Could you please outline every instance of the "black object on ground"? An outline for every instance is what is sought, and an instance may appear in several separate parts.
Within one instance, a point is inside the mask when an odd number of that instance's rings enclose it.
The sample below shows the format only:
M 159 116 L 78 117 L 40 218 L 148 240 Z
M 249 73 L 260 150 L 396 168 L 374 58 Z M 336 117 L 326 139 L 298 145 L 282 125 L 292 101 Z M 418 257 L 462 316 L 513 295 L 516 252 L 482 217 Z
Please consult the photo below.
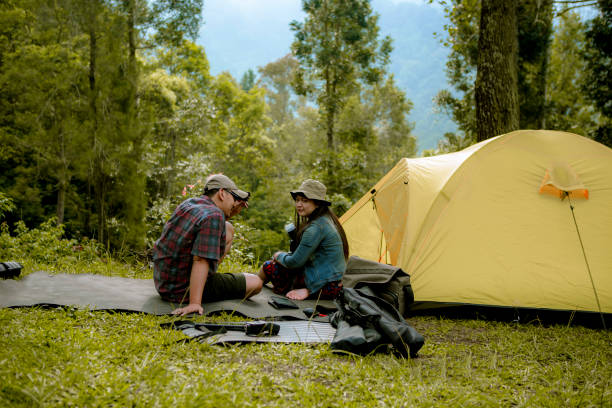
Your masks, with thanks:
M 0 262 L 0 278 L 7 279 L 12 279 L 18 277 L 21 273 L 23 267 L 20 263 L 16 262 Z
M 196 323 L 194 328 L 199 329 L 204 328 L 213 331 L 225 330 L 234 331 L 240 331 L 245 333 L 246 335 L 251 336 L 278 335 L 280 328 L 279 324 L 263 321 L 251 321 L 253 322 L 235 323 Z
M 339 310 L 331 316 L 331 324 L 338 329 L 330 345 L 333 350 L 342 351 L 363 355 L 392 348 L 393 351 L 404 357 L 415 358 L 424 343 L 424 337 L 408 324 L 399 311 L 393 306 L 381 298 L 377 297 L 369 288 L 365 287 L 361 289 L 344 288 L 342 293 L 336 301 Z
M 295 303 L 289 299 L 285 297 L 275 295 L 271 295 L 268 301 L 268 303 L 277 309 L 299 309 L 299 306 Z

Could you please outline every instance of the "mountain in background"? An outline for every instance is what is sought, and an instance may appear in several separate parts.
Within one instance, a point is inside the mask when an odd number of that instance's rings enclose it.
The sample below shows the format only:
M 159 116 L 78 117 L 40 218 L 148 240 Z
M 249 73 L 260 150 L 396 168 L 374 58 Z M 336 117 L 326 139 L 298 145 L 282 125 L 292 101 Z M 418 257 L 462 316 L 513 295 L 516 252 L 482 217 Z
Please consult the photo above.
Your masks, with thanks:
M 446 22 L 442 10 L 437 6 L 424 3 L 404 2 L 400 0 L 372 0 L 373 10 L 380 15 L 379 24 L 382 36 L 389 35 L 393 40 L 394 51 L 391 56 L 390 72 L 394 74 L 397 85 L 403 90 L 414 105 L 409 118 L 415 125 L 413 133 L 417 138 L 419 151 L 435 148 L 445 132 L 456 131 L 456 126 L 448 116 L 434 111 L 433 97 L 442 89 L 449 88 L 444 72 L 448 50 L 434 37 L 434 33 L 444 33 L 443 26 Z M 280 58 L 289 53 L 294 34 L 289 30 L 289 23 L 293 20 L 304 21 L 305 15 L 301 10 L 301 2 L 297 0 L 206 0 L 204 6 L 204 22 L 198 42 L 205 48 L 213 76 L 226 70 L 239 80 L 249 68 L 254 70 Z

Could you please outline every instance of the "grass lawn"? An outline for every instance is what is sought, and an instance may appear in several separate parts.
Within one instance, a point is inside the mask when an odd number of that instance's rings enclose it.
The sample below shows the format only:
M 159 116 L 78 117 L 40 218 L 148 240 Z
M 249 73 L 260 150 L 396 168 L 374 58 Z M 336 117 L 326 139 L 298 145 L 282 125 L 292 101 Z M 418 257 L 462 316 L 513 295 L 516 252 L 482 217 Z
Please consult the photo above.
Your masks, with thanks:
M 536 323 L 524 324 L 419 316 L 408 320 L 425 337 L 426 342 L 417 359 L 403 359 L 389 355 L 357 356 L 332 354 L 327 345 L 310 346 L 299 344 L 252 344 L 227 347 L 179 341 L 185 337 L 181 332 L 160 328 L 160 323 L 169 321 L 171 317 L 61 309 L 22 308 L 0 310 L 0 407 L 89 407 L 93 406 L 194 407 L 255 406 L 288 407 L 452 406 L 612 407 L 612 337 L 610 331 L 560 325 L 545 327 Z M 62 263 L 27 265 L 26 270 L 83 271 L 132 277 L 150 277 L 150 271 L 109 260 L 92 264 L 73 259 Z M 239 268 L 229 262 L 225 268 Z

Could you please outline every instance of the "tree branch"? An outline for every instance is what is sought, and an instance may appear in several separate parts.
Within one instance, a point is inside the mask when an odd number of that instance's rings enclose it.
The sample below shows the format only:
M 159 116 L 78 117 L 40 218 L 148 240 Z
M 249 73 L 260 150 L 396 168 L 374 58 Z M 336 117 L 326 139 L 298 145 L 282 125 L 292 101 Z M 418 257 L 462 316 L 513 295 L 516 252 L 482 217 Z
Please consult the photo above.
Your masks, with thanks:
M 583 6 L 588 6 L 594 4 L 598 3 L 597 2 L 596 0 L 556 0 L 552 3 L 557 4 L 579 4 Z
M 573 2 L 574 3 L 581 3 L 574 6 L 564 8 L 556 13 L 557 18 L 558 17 L 568 12 L 569 11 L 580 8 L 592 6 L 596 6 L 598 1 L 594 0 L 587 0 L 591 2 L 590 3 L 581 1 L 582 0 L 578 0 Z M 571 3 L 569 0 L 567 3 Z

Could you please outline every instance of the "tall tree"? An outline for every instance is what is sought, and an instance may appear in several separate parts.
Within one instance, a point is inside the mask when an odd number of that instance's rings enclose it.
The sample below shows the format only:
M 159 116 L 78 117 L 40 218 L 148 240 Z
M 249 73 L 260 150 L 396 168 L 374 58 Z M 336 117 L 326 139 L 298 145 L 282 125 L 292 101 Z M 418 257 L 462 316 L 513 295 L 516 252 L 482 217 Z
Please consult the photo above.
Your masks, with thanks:
M 475 92 L 477 131 L 477 141 L 481 141 L 519 128 L 519 106 L 517 69 L 518 43 L 516 10 L 517 0 L 482 0 L 479 34 L 479 51 Z
M 379 41 L 378 15 L 373 13 L 369 0 L 302 0 L 302 7 L 307 16 L 304 23 L 293 21 L 290 26 L 295 33 L 295 39 L 292 45 L 293 52 L 300 64 L 295 77 L 294 85 L 298 94 L 315 96 L 323 118 L 328 150 L 334 151 L 334 135 L 337 115 L 347 99 L 357 90 L 359 82 L 373 84 L 378 82 L 383 78 L 391 49 L 391 40 L 388 36 Z
M 254 87 L 255 83 L 256 80 L 254 71 L 252 69 L 248 69 L 243 75 L 240 82 L 240 85 L 243 90 L 248 92 L 248 91 Z

